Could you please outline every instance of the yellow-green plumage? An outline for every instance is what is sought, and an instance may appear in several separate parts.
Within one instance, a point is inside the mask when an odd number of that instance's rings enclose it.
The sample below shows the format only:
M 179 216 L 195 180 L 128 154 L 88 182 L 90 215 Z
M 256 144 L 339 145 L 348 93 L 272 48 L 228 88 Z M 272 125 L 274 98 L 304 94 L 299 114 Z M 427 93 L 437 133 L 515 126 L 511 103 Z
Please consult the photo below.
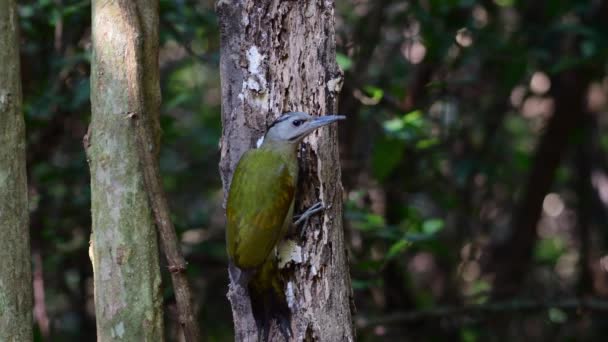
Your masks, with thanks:
M 246 152 L 241 158 L 234 173 L 227 201 L 227 251 L 232 263 L 247 274 L 246 281 L 250 296 L 253 313 L 264 341 L 268 339 L 269 320 L 273 318 L 278 320 L 280 329 L 285 336 L 290 336 L 290 315 L 284 293 L 283 284 L 273 251 L 280 240 L 284 237 L 291 223 L 293 211 L 298 168 L 295 147 L 291 144 L 267 143 L 260 148 Z
M 268 257 L 279 240 L 283 237 L 291 223 L 295 190 L 297 182 L 297 162 L 295 151 L 289 146 L 282 147 L 269 144 L 257 149 L 246 152 L 241 158 L 234 173 L 227 202 L 227 245 L 228 253 L 235 265 L 242 269 L 252 269 L 260 267 Z
M 291 336 L 290 311 L 285 296 L 283 279 L 278 268 L 274 250 L 291 225 L 298 174 L 297 147 L 303 138 L 318 128 L 344 118 L 343 116 L 324 116 L 315 118 L 303 112 L 294 112 L 285 114 L 272 123 L 264 137 L 264 142 L 259 149 L 251 150 L 243 154 L 234 172 L 228 196 L 226 211 L 227 217 L 227 250 L 231 263 L 230 268 L 231 280 L 248 289 L 253 315 L 258 325 L 258 331 L 263 340 L 268 339 L 270 321 L 275 320 L 286 339 Z

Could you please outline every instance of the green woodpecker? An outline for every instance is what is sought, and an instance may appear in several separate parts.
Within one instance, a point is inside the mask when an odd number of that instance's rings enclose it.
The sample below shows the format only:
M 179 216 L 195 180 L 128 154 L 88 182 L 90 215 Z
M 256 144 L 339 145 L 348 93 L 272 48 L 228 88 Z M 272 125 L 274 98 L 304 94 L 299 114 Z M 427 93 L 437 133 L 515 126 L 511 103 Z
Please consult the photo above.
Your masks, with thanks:
M 346 117 L 334 115 L 314 117 L 302 112 L 291 112 L 283 115 L 270 125 L 259 148 L 247 151 L 240 159 L 234 172 L 228 196 L 226 209 L 227 221 L 227 250 L 230 260 L 230 275 L 233 281 L 248 289 L 252 311 L 258 327 L 259 337 L 267 341 L 270 321 L 276 320 L 282 333 L 287 339 L 291 334 L 290 312 L 285 298 L 283 282 L 278 269 L 275 248 L 285 235 L 291 225 L 298 174 L 297 148 L 302 140 L 314 130 Z M 313 214 L 323 209 L 322 205 L 317 204 L 301 215 L 297 222 L 301 222 Z

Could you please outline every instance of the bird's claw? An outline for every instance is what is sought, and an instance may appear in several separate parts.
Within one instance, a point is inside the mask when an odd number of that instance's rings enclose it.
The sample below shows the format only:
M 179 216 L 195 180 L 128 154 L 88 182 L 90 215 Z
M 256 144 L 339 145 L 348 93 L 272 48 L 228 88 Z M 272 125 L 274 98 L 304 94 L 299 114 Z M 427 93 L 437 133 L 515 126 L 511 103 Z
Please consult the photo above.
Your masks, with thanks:
M 297 220 L 293 223 L 297 226 L 301 225 L 303 223 L 307 223 L 310 217 L 315 214 L 324 210 L 325 210 L 325 205 L 321 202 L 317 202 L 317 203 L 310 207 L 303 213 L 294 217 Z

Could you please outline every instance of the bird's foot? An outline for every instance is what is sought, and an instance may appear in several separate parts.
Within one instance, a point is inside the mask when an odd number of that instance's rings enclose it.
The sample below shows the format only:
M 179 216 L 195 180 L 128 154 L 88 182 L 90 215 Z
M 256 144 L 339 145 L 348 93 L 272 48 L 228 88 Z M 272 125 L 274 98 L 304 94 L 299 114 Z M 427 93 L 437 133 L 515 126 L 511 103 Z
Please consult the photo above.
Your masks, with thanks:
M 297 226 L 301 225 L 303 222 L 304 224 L 308 223 L 309 218 L 314 215 L 326 209 L 322 202 L 317 202 L 317 203 L 310 207 L 303 213 L 294 217 L 297 220 L 293 223 Z

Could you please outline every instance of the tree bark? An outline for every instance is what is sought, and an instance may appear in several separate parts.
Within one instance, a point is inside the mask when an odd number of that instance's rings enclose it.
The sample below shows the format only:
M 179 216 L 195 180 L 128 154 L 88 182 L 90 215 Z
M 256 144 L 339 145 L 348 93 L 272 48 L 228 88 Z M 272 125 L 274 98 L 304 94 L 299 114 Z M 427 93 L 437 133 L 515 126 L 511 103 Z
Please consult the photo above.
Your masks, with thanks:
M 225 192 L 229 189 L 232 172 L 242 153 L 254 146 L 257 139 L 263 135 L 268 125 L 283 112 L 304 111 L 316 115 L 335 113 L 337 106 L 337 97 L 342 84 L 342 74 L 335 61 L 334 2 L 330 0 L 298 1 L 263 0 L 253 1 L 220 0 L 217 4 L 221 31 L 222 122 L 223 126 L 220 169 Z M 288 279 L 286 293 L 292 314 L 293 341 L 354 341 L 352 318 L 352 293 L 342 226 L 342 191 L 336 127 L 326 127 L 313 134 L 305 140 L 300 151 L 300 175 L 296 206 L 296 213 L 320 200 L 328 207 L 323 214 L 313 218 L 303 231 L 289 238 L 280 247 L 281 265 Z M 232 307 L 237 341 L 257 341 L 257 331 L 250 309 L 249 300 L 238 286 L 231 285 L 228 294 Z M 271 340 L 283 340 L 275 326 L 271 332 Z
M 18 18 L 16 11 L 16 2 L 12 0 L 0 0 L 0 237 L 0 341 L 32 341 L 32 286 L 29 232 L 29 220 L 25 152 L 26 145 L 25 136 L 25 125 L 22 113 L 22 100 L 19 55 Z
M 144 123 L 152 138 L 147 148 L 158 158 L 160 94 L 158 60 L 158 2 L 153 0 L 125 0 L 113 1 L 93 0 L 92 5 L 92 29 L 93 51 L 91 67 L 91 91 L 92 121 L 84 141 L 91 172 L 92 232 L 90 255 L 93 263 L 97 330 L 97 341 L 120 339 L 127 341 L 163 341 L 163 314 L 157 236 L 145 186 L 135 126 L 132 122 L 135 117 Z

